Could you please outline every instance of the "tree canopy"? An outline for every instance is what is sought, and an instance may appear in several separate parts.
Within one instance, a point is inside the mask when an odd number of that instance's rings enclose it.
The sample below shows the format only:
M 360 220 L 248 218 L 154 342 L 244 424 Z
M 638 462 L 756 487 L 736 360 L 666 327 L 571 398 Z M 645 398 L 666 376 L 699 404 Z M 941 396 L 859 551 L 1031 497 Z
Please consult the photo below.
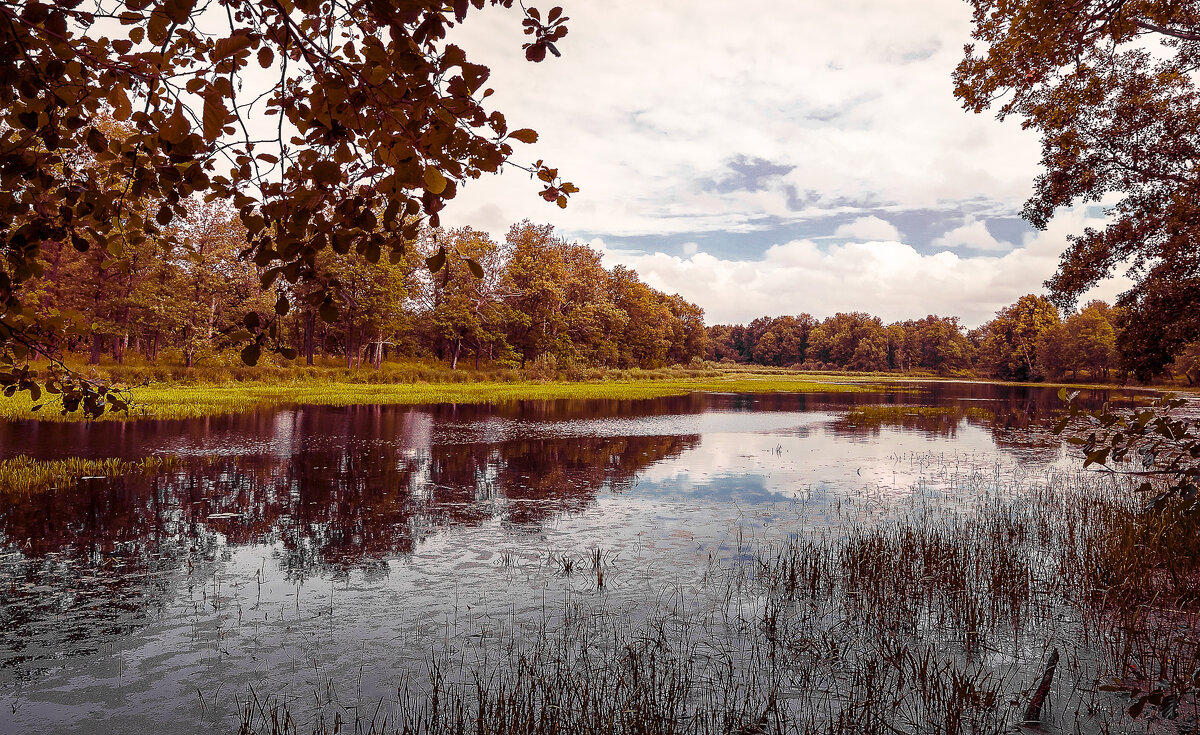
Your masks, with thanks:
M 1089 228 L 1073 237 L 1048 285 L 1058 305 L 1068 307 L 1089 288 L 1124 266 L 1136 284 L 1118 300 L 1124 322 L 1121 346 L 1124 363 L 1143 380 L 1162 371 L 1186 346 L 1200 337 L 1200 262 L 1195 244 L 1200 233 L 1200 103 L 1194 77 L 1200 65 L 1200 2 L 1189 0 L 1082 0 L 1066 4 L 1049 0 L 970 0 L 974 10 L 973 39 L 955 73 L 956 93 L 966 108 L 978 112 L 995 107 L 1000 118 L 1015 115 L 1042 136 L 1042 170 L 1022 215 L 1035 226 L 1043 229 L 1058 208 L 1079 204 L 1110 203 L 1108 224 L 1102 229 Z
M 82 4 L 77 0 L 0 2 L 0 380 L 9 395 L 18 390 L 62 392 L 64 406 L 96 412 L 123 405 L 119 398 L 59 370 L 39 377 L 28 358 L 38 355 L 54 358 L 48 337 L 79 329 L 66 313 L 47 317 L 21 302 L 22 284 L 41 273 L 43 251 L 56 244 L 97 254 L 98 265 L 116 267 L 151 243 L 162 251 L 191 246 L 171 228 L 195 197 L 231 202 L 245 234 L 241 252 L 261 269 L 260 286 L 267 290 L 279 281 L 312 286 L 299 291 L 327 318 L 336 318 L 338 282 L 325 279 L 318 258 L 324 252 L 400 262 L 424 218 L 436 228 L 439 211 L 465 181 L 497 170 L 514 156 L 513 142 L 535 143 L 534 130 L 510 128 L 503 114 L 487 107 L 489 71 L 448 40 L 448 30 L 487 5 L 511 9 L 514 0 L 414 0 L 403 3 L 339 0 L 217 0 L 131 0 Z M 522 6 L 526 59 L 541 62 L 567 33 L 561 8 L 545 13 Z M 523 168 L 540 179 L 542 197 L 563 207 L 577 189 L 540 160 Z M 246 323 L 252 333 L 248 361 L 272 346 L 272 319 Z M 430 267 L 446 263 L 442 250 L 431 257 Z M 280 294 L 279 314 L 287 313 L 287 295 Z

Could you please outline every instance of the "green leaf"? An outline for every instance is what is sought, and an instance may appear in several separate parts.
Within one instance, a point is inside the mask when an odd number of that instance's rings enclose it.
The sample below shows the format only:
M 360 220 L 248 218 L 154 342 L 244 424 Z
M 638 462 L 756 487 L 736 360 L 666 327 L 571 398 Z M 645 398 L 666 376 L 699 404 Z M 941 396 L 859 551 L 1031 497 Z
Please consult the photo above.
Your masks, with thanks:
M 297 359 L 298 353 L 296 349 L 290 348 L 284 348 L 280 349 L 280 353 L 285 359 L 292 360 Z
M 435 195 L 440 195 L 446 188 L 447 184 L 447 180 L 437 168 L 431 165 L 427 165 L 424 171 L 425 188 L 431 193 Z
M 261 323 L 259 316 L 256 312 L 250 312 L 245 315 L 243 322 L 245 324 L 246 328 L 252 331 L 257 329 L 260 327 Z
M 261 347 L 256 342 L 243 348 L 240 354 L 243 363 L 249 366 L 255 366 L 261 355 Z
M 435 273 L 441 270 L 444 266 L 446 262 L 446 252 L 444 247 L 439 247 L 438 252 L 426 259 L 427 266 L 432 273 Z
M 338 317 L 338 309 L 330 302 L 325 302 L 320 306 L 318 311 L 321 319 L 326 323 L 332 323 L 336 321 Z
M 482 266 L 474 260 L 470 258 L 465 258 L 466 262 L 471 273 L 478 279 L 483 279 L 485 274 Z
M 284 316 L 290 311 L 290 304 L 285 295 L 281 293 L 279 295 L 275 305 L 275 311 L 277 315 Z

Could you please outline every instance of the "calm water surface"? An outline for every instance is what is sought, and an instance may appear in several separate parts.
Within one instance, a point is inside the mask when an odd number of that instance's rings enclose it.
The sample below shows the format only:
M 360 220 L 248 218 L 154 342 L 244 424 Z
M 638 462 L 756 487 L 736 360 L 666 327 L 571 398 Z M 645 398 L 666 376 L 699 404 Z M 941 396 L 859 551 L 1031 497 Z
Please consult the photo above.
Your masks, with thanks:
M 867 523 L 890 500 L 968 481 L 984 488 L 1018 466 L 1031 474 L 1065 460 L 1059 441 L 1035 426 L 1061 405 L 1050 389 L 943 383 L 904 387 L 902 392 L 754 396 L 705 394 L 659 400 L 524 402 L 485 406 L 301 408 L 188 421 L 84 424 L 0 423 L 0 457 L 182 457 L 182 467 L 151 477 L 92 479 L 0 511 L 0 732 L 162 732 L 165 725 L 235 730 L 238 706 L 251 691 L 285 697 L 299 708 L 338 681 L 348 711 L 394 697 L 398 684 L 424 667 L 432 652 L 477 656 L 471 637 L 512 636 L 544 624 L 564 600 L 602 601 L 634 619 L 665 591 L 699 584 L 705 565 L 743 553 L 748 544 L 812 532 L 833 522 L 824 515 L 844 498 Z M 605 560 L 605 586 L 587 571 L 563 575 L 561 558 L 583 561 L 597 548 Z M 909 408 L 854 414 L 855 407 L 883 405 Z M 1127 398 L 1095 393 L 1089 401 Z

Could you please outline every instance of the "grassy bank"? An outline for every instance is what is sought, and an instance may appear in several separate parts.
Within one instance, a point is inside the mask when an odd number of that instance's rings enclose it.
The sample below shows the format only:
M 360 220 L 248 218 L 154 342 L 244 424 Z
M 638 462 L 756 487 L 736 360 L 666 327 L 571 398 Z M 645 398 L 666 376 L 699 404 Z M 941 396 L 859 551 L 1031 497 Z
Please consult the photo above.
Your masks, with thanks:
M 189 382 L 153 383 L 129 389 L 133 404 L 129 414 L 107 414 L 105 420 L 146 418 L 179 419 L 225 414 L 283 405 L 415 405 L 441 403 L 486 403 L 516 400 L 599 399 L 622 400 L 679 396 L 698 391 L 747 393 L 864 391 L 881 387 L 869 377 L 800 374 L 781 371 L 730 371 L 677 369 L 658 371 L 614 371 L 603 378 L 574 381 L 533 379 L 489 380 L 487 374 L 455 373 L 472 382 L 363 382 L 346 376 L 315 373 L 283 377 L 267 373 L 262 380 L 251 380 L 196 383 Z M 83 420 L 79 412 L 63 415 L 52 402 L 35 413 L 26 393 L 0 402 L 0 419 Z

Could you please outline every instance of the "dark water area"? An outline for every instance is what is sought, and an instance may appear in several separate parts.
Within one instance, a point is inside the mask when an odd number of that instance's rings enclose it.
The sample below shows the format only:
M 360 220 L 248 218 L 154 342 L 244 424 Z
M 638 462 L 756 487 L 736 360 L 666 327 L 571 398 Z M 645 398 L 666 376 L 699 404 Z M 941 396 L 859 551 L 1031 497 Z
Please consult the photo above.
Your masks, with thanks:
M 304 407 L 183 421 L 76 424 L 0 422 L 0 459 L 24 454 L 41 459 L 174 456 L 178 463 L 158 474 L 89 480 L 0 508 L 0 732 L 162 732 L 164 720 L 184 729 L 236 730 L 239 697 L 249 690 L 302 693 L 323 681 L 356 679 L 356 695 L 367 702 L 396 690 L 399 673 L 420 668 L 433 640 L 451 640 L 482 621 L 507 620 L 513 631 L 546 613 L 547 602 L 586 594 L 618 601 L 633 615 L 667 585 L 689 583 L 711 560 L 739 554 L 747 538 L 769 541 L 828 525 L 821 514 L 833 498 L 888 498 L 968 477 L 986 486 L 1001 466 L 1034 472 L 1069 460 L 1059 440 L 1043 424 L 1062 407 L 1054 390 L 966 383 L 903 384 L 888 392 L 754 395 L 703 394 L 644 401 L 524 401 L 492 405 Z M 554 574 L 553 560 L 585 555 L 597 549 L 612 565 L 603 590 L 587 575 Z M 1085 402 L 1133 403 L 1131 394 L 1085 391 Z

